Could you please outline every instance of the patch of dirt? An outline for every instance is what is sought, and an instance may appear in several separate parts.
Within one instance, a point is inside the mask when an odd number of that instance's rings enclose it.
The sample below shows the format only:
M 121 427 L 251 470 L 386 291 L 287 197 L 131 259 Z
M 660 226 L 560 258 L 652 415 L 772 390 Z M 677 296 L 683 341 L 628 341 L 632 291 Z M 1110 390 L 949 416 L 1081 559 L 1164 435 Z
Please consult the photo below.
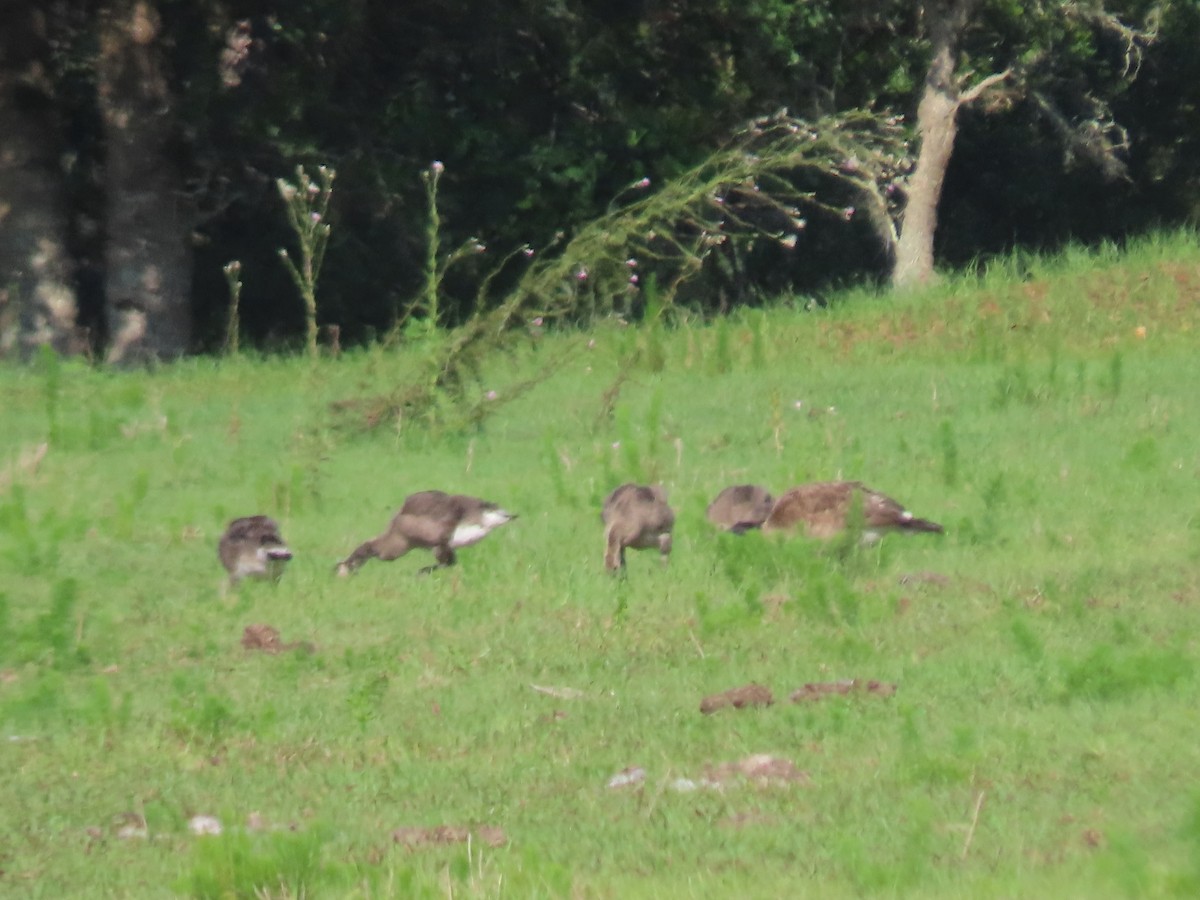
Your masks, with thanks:
M 15 461 L 0 470 L 0 494 L 7 492 L 19 477 L 35 475 L 48 450 L 48 443 L 42 443 L 34 446 L 24 448 Z
M 796 784 L 808 785 L 811 781 L 808 773 L 801 770 L 790 760 L 766 754 L 754 754 L 739 760 L 718 764 L 707 769 L 703 780 L 715 786 L 725 786 L 735 781 L 742 780 L 756 787 L 781 787 Z
M 779 617 L 784 607 L 788 603 L 789 599 L 787 595 L 779 593 L 765 594 L 761 600 L 764 611 L 765 618 L 769 621 L 776 621 Z
M 305 653 L 314 653 L 317 649 L 312 643 L 304 641 L 284 643 L 278 630 L 272 626 L 265 624 L 253 624 L 245 627 L 241 641 L 243 648 L 247 650 L 256 650 L 271 654 L 277 654 L 281 652 L 295 650 Z
M 721 827 L 735 830 L 762 825 L 776 825 L 778 820 L 774 817 L 754 812 L 739 812 L 719 820 L 717 824 Z
M 708 696 L 701 701 L 700 710 L 703 714 L 710 714 L 720 709 L 732 706 L 737 709 L 768 706 L 774 703 L 774 697 L 769 689 L 756 683 L 753 683 Z
M 493 848 L 501 847 L 509 843 L 504 830 L 496 826 L 484 825 L 472 827 L 440 825 L 432 827 L 404 827 L 393 830 L 392 835 L 393 842 L 411 849 L 440 845 L 464 843 L 473 837 Z
M 121 840 L 146 839 L 149 835 L 146 820 L 142 814 L 131 811 L 127 811 L 114 816 L 112 820 L 112 830 L 116 837 Z
M 897 685 L 873 680 L 864 681 L 860 679 L 846 679 L 834 682 L 807 683 L 791 694 L 790 698 L 792 703 L 812 702 L 834 695 L 866 694 L 884 697 L 890 697 L 896 693 Z
M 293 821 L 286 824 L 270 823 L 263 814 L 257 811 L 252 811 L 247 815 L 245 826 L 246 830 L 253 832 L 280 831 L 284 830 L 294 832 L 298 831 L 300 827 L 298 823 Z
M 931 585 L 941 587 L 945 587 L 950 585 L 951 581 L 949 577 L 939 573 L 930 571 L 907 573 L 899 576 L 898 582 L 901 586 L 914 585 Z

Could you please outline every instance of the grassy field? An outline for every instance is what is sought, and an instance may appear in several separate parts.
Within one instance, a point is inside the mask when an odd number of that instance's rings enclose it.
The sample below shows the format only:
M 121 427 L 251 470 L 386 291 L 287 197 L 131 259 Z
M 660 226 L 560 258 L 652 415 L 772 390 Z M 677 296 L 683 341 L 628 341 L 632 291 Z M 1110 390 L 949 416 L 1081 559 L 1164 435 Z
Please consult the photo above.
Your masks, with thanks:
M 369 433 L 336 426 L 330 403 L 404 382 L 413 361 L 375 348 L 313 363 L 299 359 L 192 360 L 151 373 L 118 373 L 50 360 L 0 373 L 0 895 L 18 897 L 1095 897 L 1196 896 L 1200 889 L 1200 744 L 1194 731 L 1200 690 L 1200 241 L 1188 235 L 1150 240 L 1127 251 L 1022 260 L 903 299 L 854 293 L 825 311 L 783 307 L 719 321 L 544 338 L 580 344 L 566 369 L 468 434 L 430 435 L 403 422 Z M 753 480 L 773 488 L 839 477 L 860 479 L 946 526 L 945 537 L 892 537 L 870 550 L 713 533 L 702 513 L 724 485 Z M 487 497 L 521 516 L 460 557 L 460 567 L 418 578 L 425 551 L 336 580 L 335 562 L 384 525 L 407 493 L 433 487 Z M 665 570 L 650 552 L 632 552 L 626 579 L 605 574 L 599 502 L 624 480 L 662 480 L 678 513 L 674 556 Z M 276 516 L 297 555 L 281 582 L 223 591 L 215 541 L 229 518 L 260 512 Z M 756 681 L 775 693 L 774 706 L 700 714 L 703 696 Z M 790 703 L 802 684 L 853 678 L 896 685 L 894 696 L 864 693 Z M 787 778 L 723 780 L 721 765 L 769 753 Z M 242 648 L 243 628 L 268 623 L 298 647 L 275 654 Z M 534 370 L 546 347 L 492 372 L 497 390 Z M 196 816 L 216 817 L 221 835 L 193 835 Z M 645 778 L 622 789 L 609 779 L 632 766 Z

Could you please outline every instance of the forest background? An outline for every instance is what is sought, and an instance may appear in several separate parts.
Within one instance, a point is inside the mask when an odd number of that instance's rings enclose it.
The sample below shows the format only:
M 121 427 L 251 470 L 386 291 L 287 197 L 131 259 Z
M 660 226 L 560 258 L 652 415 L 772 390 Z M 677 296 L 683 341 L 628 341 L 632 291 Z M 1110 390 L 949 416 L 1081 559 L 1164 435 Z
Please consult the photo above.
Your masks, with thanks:
M 707 315 L 791 291 L 819 302 L 829 286 L 866 280 L 904 285 L 1018 249 L 1049 250 L 1070 242 L 1093 244 L 1194 221 L 1200 208 L 1200 5 L 1192 2 L 963 0 L 920 3 L 895 0 L 555 0 L 218 2 L 211 0 L 57 0 L 8 3 L 0 46 L 0 345 L 11 356 L 42 346 L 132 362 L 217 350 L 228 341 L 231 298 L 245 341 L 268 347 L 295 346 L 305 331 L 304 289 L 305 240 L 280 193 L 309 183 L 316 206 L 299 208 L 320 257 L 311 279 L 314 324 L 345 345 L 402 334 L 415 322 L 452 326 L 512 293 L 532 259 L 557 259 L 579 276 L 599 261 L 562 259 L 579 229 L 683 177 L 723 148 L 739 147 L 747 170 L 711 189 L 743 228 L 724 241 L 726 221 L 667 211 L 668 228 L 690 262 L 687 280 L 663 273 L 672 300 Z M 797 139 L 850 115 L 859 117 L 854 132 L 761 184 L 746 134 L 786 120 Z M 636 280 L 629 286 L 587 309 L 638 316 L 644 307 Z M 864 121 L 889 141 L 863 147 Z M 760 189 L 775 205 L 754 206 Z

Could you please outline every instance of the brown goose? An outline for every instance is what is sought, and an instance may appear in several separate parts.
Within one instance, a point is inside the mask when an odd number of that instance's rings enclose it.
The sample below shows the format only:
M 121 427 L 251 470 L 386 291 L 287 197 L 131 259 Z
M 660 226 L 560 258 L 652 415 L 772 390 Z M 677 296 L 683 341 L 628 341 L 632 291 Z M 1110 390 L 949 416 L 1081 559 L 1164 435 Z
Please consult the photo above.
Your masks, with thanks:
M 608 570 L 615 571 L 625 568 L 625 548 L 644 549 L 657 548 L 664 563 L 668 560 L 672 547 L 672 530 L 675 516 L 667 501 L 666 491 L 660 486 L 625 484 L 615 489 L 605 500 L 602 512 L 602 521 L 605 525 L 605 565 Z
M 231 584 L 235 584 L 244 577 L 279 579 L 286 564 L 294 556 L 280 534 L 278 523 L 263 514 L 235 519 L 230 522 L 219 542 L 218 549 L 219 558 L 229 574 Z
M 748 530 L 761 527 L 771 512 L 773 505 L 773 498 L 765 488 L 757 485 L 744 484 L 731 486 L 722 490 L 707 508 L 706 515 L 709 521 L 718 527 L 736 534 L 741 534 Z
M 474 544 L 481 540 L 492 530 L 507 523 L 517 517 L 495 504 L 478 498 L 462 495 L 453 495 L 434 490 L 410 494 L 383 534 L 362 544 L 337 566 L 337 573 L 343 576 L 349 575 L 371 558 L 389 561 L 396 560 L 414 548 L 431 549 L 438 564 L 421 570 L 427 572 L 439 567 L 452 566 L 457 562 L 456 549 Z
M 875 543 L 887 531 L 941 533 L 944 529 L 940 524 L 915 517 L 896 501 L 857 482 L 840 481 L 806 484 L 792 488 L 779 497 L 763 525 L 763 531 L 790 531 L 802 528 L 809 537 L 825 539 L 842 532 L 847 526 L 854 503 L 861 503 L 863 534 L 863 543 Z

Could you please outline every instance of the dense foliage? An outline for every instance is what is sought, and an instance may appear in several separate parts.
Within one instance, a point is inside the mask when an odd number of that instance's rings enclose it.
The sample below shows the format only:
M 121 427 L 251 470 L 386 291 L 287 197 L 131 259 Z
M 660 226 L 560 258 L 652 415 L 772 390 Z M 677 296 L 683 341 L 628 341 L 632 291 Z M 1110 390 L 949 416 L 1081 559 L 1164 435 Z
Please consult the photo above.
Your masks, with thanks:
M 277 252 L 292 240 L 275 184 L 301 164 L 337 170 L 328 257 L 319 288 L 321 322 L 339 324 L 344 341 L 383 333 L 423 287 L 428 209 L 420 175 L 435 159 L 445 164 L 439 199 L 444 247 L 458 247 L 472 236 L 491 249 L 445 273 L 446 321 L 458 321 L 474 305 L 479 281 L 504 255 L 525 244 L 542 247 L 603 213 L 627 184 L 647 176 L 655 185 L 694 166 L 748 120 L 783 107 L 808 118 L 863 108 L 913 114 L 927 63 L 924 22 L 941 7 L 888 0 L 644 0 L 605 1 L 453 0 L 396 3 L 385 0 L 297 0 L 284 6 L 253 0 L 156 0 L 156 8 L 177 138 L 173 148 L 195 216 L 193 290 L 198 347 L 222 342 L 229 294 L 221 268 L 235 258 L 243 264 L 243 324 L 251 340 L 291 339 L 304 331 L 304 309 Z M 1010 67 L 1018 75 L 988 101 L 965 111 L 942 205 L 939 258 L 951 266 L 1017 246 L 1048 247 L 1070 240 L 1119 239 L 1152 223 L 1190 220 L 1200 206 L 1200 158 L 1193 150 L 1200 127 L 1196 54 L 1200 20 L 1196 4 L 1117 0 L 1106 5 L 1113 20 L 1153 31 L 1157 40 L 1143 52 L 1087 16 L 1097 5 L 986 0 L 963 38 L 963 69 L 983 75 Z M 95 54 L 103 21 L 131 0 L 59 0 L 45 11 L 47 97 L 59 112 L 71 178 L 72 250 L 80 275 L 82 316 L 102 331 L 106 143 L 96 108 Z M 814 220 L 793 253 L 771 246 L 709 268 L 712 290 L 695 302 L 715 308 L 752 301 L 760 290 L 817 290 L 827 281 L 885 272 L 886 262 L 868 223 Z M 1072 125 L 1114 136 L 1125 170 L 1114 175 L 1065 142 L 1044 98 Z M 518 276 L 511 271 L 494 281 L 496 297 Z

